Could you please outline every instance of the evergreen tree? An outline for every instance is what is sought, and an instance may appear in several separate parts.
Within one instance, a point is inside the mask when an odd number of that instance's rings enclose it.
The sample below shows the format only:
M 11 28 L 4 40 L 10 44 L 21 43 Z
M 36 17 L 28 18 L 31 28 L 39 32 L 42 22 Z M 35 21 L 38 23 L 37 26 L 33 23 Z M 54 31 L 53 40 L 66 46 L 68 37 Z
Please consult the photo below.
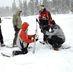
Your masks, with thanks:
M 5 9 L 6 13 L 5 11 L 5 16 L 9 16 L 10 15 L 10 11 L 8 6 L 6 6 Z
M 47 0 L 43 0 L 43 5 L 44 3 L 45 8 L 48 8 L 47 4 Z
M 26 16 L 28 15 L 27 3 L 27 1 L 25 1 L 27 0 L 23 1 L 23 15 Z
M 28 2 L 28 7 L 29 13 L 30 15 L 34 15 L 34 0 L 30 0 L 29 4 Z
M 35 15 L 39 14 L 40 7 L 39 4 L 38 0 L 35 0 L 34 9 L 34 13 Z
M 16 5 L 15 0 L 14 0 L 12 4 L 12 9 L 13 15 L 15 13 L 17 8 L 16 9 Z
M 19 0 L 19 6 L 22 11 L 22 2 L 23 1 Z
M 22 11 L 23 8 L 22 5 L 23 5 L 21 0 L 19 0 L 19 7 Z M 21 14 L 22 16 L 22 13 Z

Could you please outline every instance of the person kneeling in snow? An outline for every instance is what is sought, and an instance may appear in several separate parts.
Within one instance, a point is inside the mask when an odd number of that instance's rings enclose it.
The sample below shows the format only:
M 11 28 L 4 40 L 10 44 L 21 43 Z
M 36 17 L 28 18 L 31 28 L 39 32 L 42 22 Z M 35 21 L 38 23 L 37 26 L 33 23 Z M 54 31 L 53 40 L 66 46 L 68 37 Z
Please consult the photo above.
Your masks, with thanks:
M 13 51 L 13 55 L 25 54 L 28 53 L 28 50 L 27 50 L 29 43 L 35 42 L 33 41 L 35 40 L 30 38 L 34 38 L 36 34 L 32 35 L 28 35 L 27 33 L 29 24 L 26 22 L 25 21 L 22 25 L 21 29 L 18 34 L 17 41 L 17 43 L 18 47 L 22 50 L 20 51 Z M 37 37 L 36 42 L 38 39 Z
M 54 50 L 58 51 L 59 50 L 59 46 L 60 48 L 61 46 L 65 41 L 65 37 L 64 33 L 60 27 L 60 26 L 56 24 L 54 20 L 50 21 L 50 25 L 49 23 L 51 30 L 51 32 L 43 30 L 41 31 L 45 34 L 48 35 L 48 40 L 47 38 L 48 42 L 49 43 L 53 46 Z

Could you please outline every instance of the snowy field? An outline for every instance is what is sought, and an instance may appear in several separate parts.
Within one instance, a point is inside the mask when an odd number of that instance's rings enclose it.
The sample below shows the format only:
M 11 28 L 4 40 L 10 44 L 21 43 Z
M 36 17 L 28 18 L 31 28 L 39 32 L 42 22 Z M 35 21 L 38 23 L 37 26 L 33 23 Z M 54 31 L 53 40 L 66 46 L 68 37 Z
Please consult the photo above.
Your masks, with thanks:
M 32 53 L 32 47 L 26 55 L 20 55 L 8 58 L 9 57 L 5 57 L 1 56 L 1 53 L 0 56 L 0 72 L 73 72 L 73 31 L 72 33 L 73 29 L 73 14 L 55 14 L 57 15 L 52 15 L 52 19 L 54 19 L 58 25 L 60 25 L 64 32 L 66 37 L 66 42 L 62 45 L 66 47 L 68 46 L 72 46 L 71 47 L 70 49 L 60 49 L 59 51 L 55 51 L 52 49 L 50 49 L 51 46 L 47 44 L 45 45 L 40 44 L 39 42 L 41 39 L 42 41 L 43 35 L 40 31 L 39 26 L 38 27 L 38 29 L 39 40 L 38 42 L 37 40 L 35 54 Z M 11 45 L 13 42 L 14 35 L 14 31 L 12 22 L 12 17 L 10 17 L 11 19 L 6 19 L 6 17 L 3 17 L 2 20 L 2 31 L 4 39 L 4 43 L 7 45 Z M 25 21 L 29 23 L 28 34 L 34 34 L 35 32 L 36 26 L 36 18 L 38 18 L 38 14 L 37 16 L 34 16 L 22 17 L 22 22 L 26 22 Z M 12 55 L 12 51 L 15 50 L 21 50 L 17 47 L 18 48 L 12 48 L 0 47 L 0 53 L 2 52 L 7 54 Z M 32 43 L 28 46 L 32 46 L 33 48 L 34 44 Z M 38 22 L 37 24 L 38 25 Z

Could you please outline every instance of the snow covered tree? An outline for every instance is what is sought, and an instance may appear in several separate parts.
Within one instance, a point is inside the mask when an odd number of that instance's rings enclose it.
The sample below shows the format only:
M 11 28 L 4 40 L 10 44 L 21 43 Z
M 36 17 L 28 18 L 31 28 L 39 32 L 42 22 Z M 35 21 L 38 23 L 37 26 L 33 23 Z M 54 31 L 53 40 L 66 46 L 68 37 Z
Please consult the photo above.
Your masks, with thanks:
M 39 14 L 40 7 L 39 4 L 38 0 L 35 0 L 34 9 L 34 13 L 35 15 Z
M 5 8 L 6 13 L 5 11 L 5 16 L 9 16 L 10 13 L 9 8 L 7 5 Z
M 28 2 L 28 7 L 29 13 L 30 15 L 34 15 L 34 0 L 30 0 L 29 4 Z
M 47 4 L 47 0 L 43 0 L 43 3 L 46 8 L 48 7 Z
M 16 5 L 15 0 L 14 0 L 12 4 L 12 9 L 13 15 L 15 13 L 17 8 Z
M 22 2 L 23 1 L 19 0 L 19 6 L 22 11 Z
M 27 0 L 23 1 L 23 11 L 22 12 L 24 16 L 27 16 L 28 14 L 27 3 L 27 1 L 25 1 Z

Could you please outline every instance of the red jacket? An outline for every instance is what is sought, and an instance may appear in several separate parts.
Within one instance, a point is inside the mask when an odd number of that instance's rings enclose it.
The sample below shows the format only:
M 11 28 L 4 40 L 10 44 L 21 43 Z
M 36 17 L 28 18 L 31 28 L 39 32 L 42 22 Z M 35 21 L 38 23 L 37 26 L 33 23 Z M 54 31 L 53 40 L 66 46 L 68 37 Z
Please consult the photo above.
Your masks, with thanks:
M 49 23 L 52 19 L 50 12 L 51 11 L 49 11 L 45 9 L 44 10 L 42 13 L 40 10 L 39 17 L 39 22 L 41 17 L 41 20 L 43 18 L 48 19 L 48 25 Z
M 28 39 L 34 37 L 34 35 L 27 35 L 26 30 L 29 25 L 27 22 L 24 22 L 22 25 L 22 29 L 20 35 L 20 37 L 22 40 L 23 41 L 26 43 L 31 43 L 35 41 L 32 39 Z M 27 36 L 28 36 L 28 37 L 27 38 Z

